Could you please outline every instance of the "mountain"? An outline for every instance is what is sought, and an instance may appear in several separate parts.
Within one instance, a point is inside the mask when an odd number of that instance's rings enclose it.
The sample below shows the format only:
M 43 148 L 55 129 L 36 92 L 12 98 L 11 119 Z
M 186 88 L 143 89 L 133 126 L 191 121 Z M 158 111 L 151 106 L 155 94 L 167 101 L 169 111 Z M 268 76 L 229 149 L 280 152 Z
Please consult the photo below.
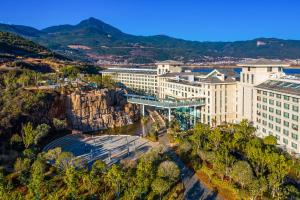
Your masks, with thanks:
M 6 32 L 0 32 L 0 58 L 2 54 L 2 56 L 23 57 L 39 58 L 54 57 L 56 56 L 59 57 L 59 55 L 57 55 L 50 50 L 42 46 L 31 41 L 14 34 Z
M 170 37 L 165 35 L 145 36 L 137 36 L 125 33 L 118 29 L 95 18 L 89 18 L 76 25 L 62 25 L 49 27 L 41 30 L 25 26 L 15 25 L 0 24 L 0 31 L 12 32 L 18 34 L 36 42 L 64 55 L 72 58 L 84 60 L 95 61 L 99 60 L 126 61 L 134 63 L 151 62 L 158 60 L 172 59 L 185 61 L 190 60 L 200 61 L 209 58 L 229 57 L 240 58 L 259 58 L 263 57 L 266 58 L 291 59 L 300 58 L 300 40 L 285 40 L 273 38 L 260 38 L 246 41 L 226 42 L 207 42 L 189 41 Z

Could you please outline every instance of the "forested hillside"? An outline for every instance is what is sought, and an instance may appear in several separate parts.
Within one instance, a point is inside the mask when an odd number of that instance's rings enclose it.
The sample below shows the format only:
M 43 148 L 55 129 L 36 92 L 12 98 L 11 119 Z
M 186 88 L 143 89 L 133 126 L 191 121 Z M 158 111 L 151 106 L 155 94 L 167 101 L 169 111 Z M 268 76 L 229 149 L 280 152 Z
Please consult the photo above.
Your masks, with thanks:
M 135 63 L 144 62 L 153 62 L 156 60 L 162 60 L 171 59 L 187 61 L 191 60 L 200 61 L 209 57 L 216 59 L 222 57 L 247 58 L 273 58 L 284 59 L 288 58 L 293 59 L 300 58 L 300 41 L 296 40 L 285 40 L 273 38 L 259 38 L 247 41 L 225 42 L 207 42 L 189 41 L 170 37 L 165 35 L 145 36 L 137 36 L 125 33 L 118 29 L 95 18 L 89 18 L 75 25 L 62 25 L 49 27 L 41 30 L 38 30 L 31 27 L 15 25 L 0 24 L 0 31 L 6 31 L 21 35 L 64 55 L 75 59 L 95 61 L 111 56 L 116 60 L 120 59 Z

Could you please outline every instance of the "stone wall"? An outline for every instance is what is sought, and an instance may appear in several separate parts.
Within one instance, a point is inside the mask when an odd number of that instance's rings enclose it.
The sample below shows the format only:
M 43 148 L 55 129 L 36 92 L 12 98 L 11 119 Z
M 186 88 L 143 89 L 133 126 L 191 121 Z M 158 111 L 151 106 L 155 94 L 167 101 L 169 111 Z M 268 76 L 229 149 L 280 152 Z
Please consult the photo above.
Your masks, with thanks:
M 131 124 L 139 119 L 139 111 L 138 107 L 127 102 L 125 97 L 123 96 L 124 92 L 120 90 L 118 91 L 110 91 L 106 89 L 99 90 L 94 90 L 86 92 L 73 92 L 67 96 L 67 114 L 68 120 L 72 128 L 85 132 L 90 131 L 94 131 L 101 130 L 109 128 L 119 127 Z

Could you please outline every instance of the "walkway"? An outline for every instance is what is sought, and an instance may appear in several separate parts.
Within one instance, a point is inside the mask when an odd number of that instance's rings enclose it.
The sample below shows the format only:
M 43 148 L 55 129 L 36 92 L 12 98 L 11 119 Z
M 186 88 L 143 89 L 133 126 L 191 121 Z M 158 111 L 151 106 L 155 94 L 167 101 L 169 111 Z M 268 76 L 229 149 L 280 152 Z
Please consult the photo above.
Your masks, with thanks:
M 160 108 L 165 108 L 169 109 L 174 108 L 193 107 L 201 106 L 205 105 L 205 101 L 204 98 L 193 99 L 189 99 L 182 101 L 175 101 L 161 100 L 157 100 L 152 97 L 136 95 L 131 95 L 127 94 L 126 97 L 127 97 L 127 101 L 134 104 L 138 104 Z

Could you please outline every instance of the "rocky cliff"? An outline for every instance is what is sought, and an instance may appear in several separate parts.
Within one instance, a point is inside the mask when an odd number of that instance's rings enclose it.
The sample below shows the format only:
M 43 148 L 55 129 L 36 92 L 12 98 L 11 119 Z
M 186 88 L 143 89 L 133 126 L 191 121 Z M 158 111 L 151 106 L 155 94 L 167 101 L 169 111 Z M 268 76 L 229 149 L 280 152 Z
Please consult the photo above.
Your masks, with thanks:
M 123 96 L 124 92 L 120 90 L 118 91 L 110 91 L 106 89 L 102 89 L 100 90 L 95 90 L 84 92 L 80 91 L 71 93 L 67 97 L 67 114 L 68 120 L 72 128 L 85 132 L 90 131 L 94 131 L 101 130 L 109 128 L 119 127 L 131 124 L 139 119 L 139 110 L 137 106 L 127 103 L 126 98 Z

